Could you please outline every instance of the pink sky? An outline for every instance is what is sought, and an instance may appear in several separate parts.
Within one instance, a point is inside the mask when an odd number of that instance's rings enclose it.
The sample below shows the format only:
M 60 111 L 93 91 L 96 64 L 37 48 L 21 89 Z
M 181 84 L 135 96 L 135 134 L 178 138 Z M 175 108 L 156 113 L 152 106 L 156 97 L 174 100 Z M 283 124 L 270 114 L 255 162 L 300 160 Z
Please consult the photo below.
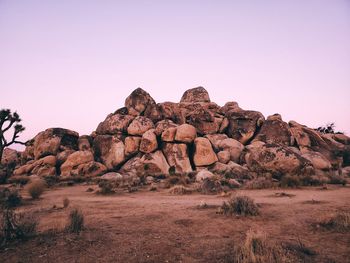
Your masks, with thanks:
M 90 134 L 109 113 L 123 106 L 125 98 L 137 87 L 141 87 L 149 92 L 157 102 L 178 101 L 185 90 L 201 85 L 209 91 L 212 100 L 221 105 L 228 101 L 237 101 L 243 108 L 261 111 L 265 116 L 279 112 L 285 121 L 294 120 L 313 128 L 335 121 L 337 129 L 350 135 L 350 1 L 343 0 L 239 1 L 81 1 L 32 1 L 0 0 L 0 107 L 15 110 L 21 115 L 26 130 L 21 137 L 25 141 L 48 127 L 63 127 L 75 130 L 82 134 Z

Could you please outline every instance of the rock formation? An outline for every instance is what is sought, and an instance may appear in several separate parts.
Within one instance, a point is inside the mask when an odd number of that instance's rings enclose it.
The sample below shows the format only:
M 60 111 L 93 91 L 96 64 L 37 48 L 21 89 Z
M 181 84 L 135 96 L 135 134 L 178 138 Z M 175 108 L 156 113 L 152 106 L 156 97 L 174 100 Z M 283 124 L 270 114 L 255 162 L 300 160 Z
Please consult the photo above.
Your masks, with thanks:
M 209 94 L 204 88 L 199 87 L 185 91 L 179 103 L 170 102 L 156 103 L 149 93 L 139 88 L 132 92 L 126 99 L 123 107 L 108 115 L 104 121 L 100 123 L 92 134 L 80 136 L 77 132 L 60 128 L 51 128 L 41 132 L 27 143 L 25 151 L 20 154 L 10 150 L 5 151 L 2 163 L 16 165 L 13 175 L 64 176 L 98 176 L 112 172 L 135 177 L 168 175 L 170 170 L 176 174 L 189 173 L 196 171 L 201 171 L 196 180 L 211 178 L 212 174 L 219 175 L 225 174 L 235 186 L 239 185 L 238 180 L 252 178 L 261 174 L 270 173 L 275 179 L 280 179 L 285 175 L 314 175 L 320 173 L 341 173 L 343 167 L 344 173 L 349 174 L 350 159 L 350 138 L 342 134 L 324 134 L 293 121 L 286 123 L 278 113 L 266 118 L 260 112 L 241 109 L 236 102 L 229 102 L 221 107 L 210 100 Z

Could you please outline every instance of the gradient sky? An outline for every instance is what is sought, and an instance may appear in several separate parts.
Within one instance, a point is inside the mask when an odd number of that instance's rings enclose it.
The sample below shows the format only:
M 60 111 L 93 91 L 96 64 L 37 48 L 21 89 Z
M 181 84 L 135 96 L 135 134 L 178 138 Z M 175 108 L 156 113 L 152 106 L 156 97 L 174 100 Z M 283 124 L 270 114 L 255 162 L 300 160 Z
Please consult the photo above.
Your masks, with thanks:
M 207 1 L 203 0 L 149 1 L 69 1 L 0 0 L 0 107 L 15 110 L 21 115 L 26 130 L 21 137 L 25 141 L 48 127 L 63 127 L 75 130 L 82 134 L 90 134 L 109 113 L 123 106 L 125 99 L 137 86 L 147 90 L 157 102 L 179 101 L 185 89 L 202 86 L 208 90 L 212 101 L 222 105 L 228 101 L 237 101 L 242 108 L 261 111 L 265 116 L 279 112 L 285 121 L 294 120 L 311 127 L 317 127 L 335 121 L 337 129 L 350 134 L 350 0 L 306 0 Z

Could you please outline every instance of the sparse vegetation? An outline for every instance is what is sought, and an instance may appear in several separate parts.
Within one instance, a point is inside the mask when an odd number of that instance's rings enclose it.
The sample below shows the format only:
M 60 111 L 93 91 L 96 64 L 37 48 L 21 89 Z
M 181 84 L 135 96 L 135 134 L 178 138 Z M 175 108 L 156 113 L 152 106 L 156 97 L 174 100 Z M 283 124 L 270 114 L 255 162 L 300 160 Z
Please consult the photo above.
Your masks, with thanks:
M 223 203 L 221 207 L 223 214 L 228 215 L 234 215 L 232 214 L 247 216 L 254 216 L 259 215 L 259 208 L 252 198 L 251 198 L 247 196 L 236 196 L 234 197 L 228 201 Z
M 84 216 L 82 212 L 79 209 L 75 208 L 70 213 L 68 219 L 68 223 L 66 227 L 67 231 L 73 233 L 79 233 L 83 230 L 84 226 Z
M 11 176 L 8 180 L 7 179 L 8 183 L 12 184 L 25 185 L 30 181 L 30 178 L 28 176 L 18 175 L 16 176 Z
M 321 133 L 330 134 L 335 134 L 333 133 L 339 134 L 343 134 L 342 132 L 336 131 L 335 130 L 335 124 L 334 122 L 332 123 L 327 123 L 326 125 L 322 126 L 321 126 L 314 130 L 321 132 Z
M 329 184 L 340 184 L 344 186 L 346 185 L 347 181 L 343 176 L 336 175 L 332 175 L 328 178 L 330 179 Z
M 274 184 L 271 178 L 262 177 L 258 177 L 258 178 L 248 181 L 245 185 L 245 188 L 248 189 L 265 189 L 274 188 Z
M 31 182 L 27 185 L 27 190 L 30 196 L 34 199 L 38 199 L 43 193 L 46 187 L 46 183 L 41 179 L 37 179 Z
M 2 188 L 4 189 L 0 189 L 0 205 L 3 209 L 12 208 L 16 207 L 21 204 L 22 200 L 22 198 L 19 193 L 17 189 L 16 189 Z
M 238 263 L 270 263 L 293 262 L 288 260 L 289 258 L 288 252 L 280 245 L 275 244 L 271 242 L 268 242 L 266 234 L 260 231 L 249 230 L 246 234 L 246 238 L 242 245 L 238 246 L 234 248 L 233 257 L 233 262 Z
M 63 202 L 63 207 L 66 208 L 69 206 L 70 202 L 70 201 L 67 197 L 65 198 L 64 198 L 62 202 Z
M 115 193 L 114 187 L 114 183 L 108 180 L 101 180 L 98 185 L 100 189 L 99 189 L 98 193 L 104 195 L 111 194 Z
M 283 176 L 280 183 L 281 187 L 288 188 L 286 187 L 296 188 L 300 186 L 301 186 L 301 182 L 299 176 L 295 175 L 287 175 Z
M 324 220 L 320 222 L 320 225 L 328 229 L 329 229 L 342 232 L 346 232 L 350 231 L 350 212 L 348 211 L 345 212 L 343 211 L 339 212 L 338 212 L 330 218 Z
M 182 185 L 176 185 L 169 189 L 169 191 L 170 194 L 179 195 L 191 194 L 193 191 L 193 190 Z

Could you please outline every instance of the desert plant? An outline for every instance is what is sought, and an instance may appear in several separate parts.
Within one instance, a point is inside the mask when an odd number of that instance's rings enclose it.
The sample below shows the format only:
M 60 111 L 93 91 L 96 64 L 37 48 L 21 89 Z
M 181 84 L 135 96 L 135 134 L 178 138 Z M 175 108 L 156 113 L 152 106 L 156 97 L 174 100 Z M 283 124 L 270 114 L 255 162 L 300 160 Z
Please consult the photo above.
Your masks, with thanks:
M 337 175 L 332 175 L 328 178 L 330 179 L 329 184 L 340 184 L 344 186 L 346 185 L 347 181 L 343 176 Z
M 283 176 L 280 183 L 281 187 L 290 187 L 295 188 L 300 186 L 301 184 L 301 182 L 299 176 L 295 175 L 286 175 L 284 176 Z
M 101 180 L 98 185 L 100 189 L 98 192 L 99 194 L 103 194 L 103 195 L 115 193 L 114 188 L 113 190 L 114 186 L 114 183 L 108 180 Z
M 205 178 L 201 183 L 200 187 L 200 191 L 204 194 L 217 194 L 223 191 L 223 188 L 220 181 L 216 178 Z
M 4 149 L 9 146 L 15 143 L 21 144 L 25 145 L 25 143 L 17 140 L 19 136 L 18 134 L 24 131 L 26 129 L 20 124 L 21 120 L 17 112 L 11 113 L 11 110 L 7 109 L 1 109 L 0 112 L 0 160 L 2 160 L 2 157 Z M 5 133 L 10 130 L 13 125 L 13 135 L 11 136 L 5 136 Z M 7 142 L 7 138 L 11 138 L 11 140 Z
M 259 208 L 252 198 L 251 198 L 247 196 L 235 196 L 228 201 L 223 203 L 221 207 L 222 212 L 227 215 L 232 215 L 234 214 L 246 216 L 254 216 L 259 215 Z
M 173 186 L 173 187 L 169 189 L 169 193 L 176 195 L 179 195 L 190 194 L 194 191 L 193 190 L 182 185 L 177 185 Z
M 350 212 L 346 212 L 340 211 L 342 212 L 337 212 L 335 215 L 328 219 L 324 220 L 321 223 L 320 221 L 320 225 L 326 228 L 331 229 L 342 232 L 345 232 L 350 231 Z
M 9 177 L 7 181 L 12 184 L 26 185 L 30 180 L 29 176 L 17 175 L 18 176 L 13 176 Z
M 274 186 L 274 184 L 271 178 L 259 177 L 257 178 L 249 181 L 245 184 L 245 188 L 248 189 L 264 189 L 273 188 Z
M 84 226 L 84 216 L 82 212 L 79 209 L 75 208 L 70 212 L 68 220 L 68 223 L 66 227 L 67 231 L 71 232 L 72 233 L 79 233 L 83 230 Z
M 339 131 L 335 131 L 335 124 L 334 122 L 332 123 L 327 123 L 326 125 L 318 127 L 319 128 L 315 129 L 316 131 L 327 134 L 335 134 L 333 133 L 339 134 L 343 134 L 343 133 Z
M 65 198 L 64 198 L 62 202 L 63 202 L 63 207 L 66 208 L 69 206 L 70 201 L 67 197 Z
M 293 262 L 290 256 L 286 250 L 280 245 L 269 242 L 265 233 L 260 231 L 249 230 L 246 234 L 246 237 L 242 245 L 238 246 L 234 248 L 233 257 L 232 261 L 238 263 L 268 263 Z
M 14 189 L 4 188 L 0 190 L 0 205 L 3 209 L 16 207 L 17 206 L 21 203 L 22 199 L 22 198 L 19 193 L 18 190 Z
M 35 234 L 38 222 L 34 217 L 22 214 L 16 214 L 14 208 L 4 208 L 2 214 L 0 229 L 0 235 L 2 240 L 2 244 L 3 244 L 10 240 L 15 239 L 22 239 L 26 238 Z
M 33 199 L 37 199 L 41 196 L 44 191 L 46 187 L 46 185 L 44 181 L 40 179 L 38 179 L 31 182 L 27 185 L 27 190 L 29 194 Z

